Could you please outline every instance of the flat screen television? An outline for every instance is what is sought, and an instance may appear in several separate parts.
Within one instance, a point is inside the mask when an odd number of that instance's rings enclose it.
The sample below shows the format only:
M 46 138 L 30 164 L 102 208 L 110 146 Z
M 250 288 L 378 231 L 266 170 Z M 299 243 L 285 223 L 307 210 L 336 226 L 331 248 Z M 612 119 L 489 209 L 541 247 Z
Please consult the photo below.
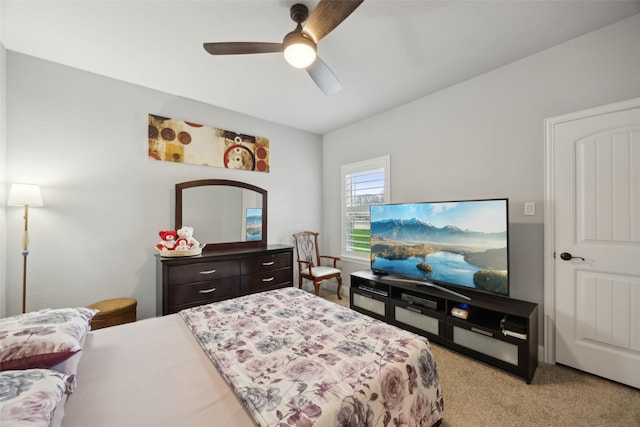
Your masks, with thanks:
M 262 240 L 262 208 L 246 208 L 246 241 L 257 241 Z
M 374 274 L 390 274 L 396 277 L 459 290 L 468 289 L 505 296 L 509 296 L 508 199 L 500 199 L 472 200 L 371 205 L 370 210 L 371 250 L 371 268 Z

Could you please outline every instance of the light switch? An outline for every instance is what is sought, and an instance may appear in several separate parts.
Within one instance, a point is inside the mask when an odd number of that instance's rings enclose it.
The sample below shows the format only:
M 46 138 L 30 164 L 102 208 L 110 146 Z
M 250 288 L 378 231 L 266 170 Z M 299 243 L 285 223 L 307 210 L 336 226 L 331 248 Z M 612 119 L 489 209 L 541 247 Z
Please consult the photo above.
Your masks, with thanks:
M 530 216 L 535 215 L 535 203 L 533 202 L 525 202 L 524 205 L 524 215 Z

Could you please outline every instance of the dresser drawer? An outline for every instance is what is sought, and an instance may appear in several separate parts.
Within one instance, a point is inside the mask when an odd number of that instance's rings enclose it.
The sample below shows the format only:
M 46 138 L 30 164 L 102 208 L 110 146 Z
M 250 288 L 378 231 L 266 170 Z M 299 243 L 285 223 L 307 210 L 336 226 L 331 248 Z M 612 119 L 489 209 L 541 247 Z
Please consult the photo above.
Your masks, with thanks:
M 197 305 L 221 300 L 239 296 L 240 290 L 239 281 L 237 277 L 232 277 L 228 278 L 209 281 L 188 284 L 169 286 L 169 297 L 170 305 L 174 306 L 178 306 L 186 304 L 190 304 Z
M 250 293 L 257 292 L 273 288 L 287 286 L 291 286 L 291 280 L 292 270 L 288 268 L 274 271 L 265 272 L 242 276 L 241 287 L 241 293 Z
M 197 282 L 208 281 L 240 275 L 240 262 L 235 259 L 230 261 L 220 261 L 204 262 L 180 265 L 173 265 L 168 267 L 168 286 Z
M 292 258 L 291 252 L 286 253 L 281 253 L 270 255 L 259 256 L 242 260 L 242 273 L 243 275 L 287 268 L 291 268 Z

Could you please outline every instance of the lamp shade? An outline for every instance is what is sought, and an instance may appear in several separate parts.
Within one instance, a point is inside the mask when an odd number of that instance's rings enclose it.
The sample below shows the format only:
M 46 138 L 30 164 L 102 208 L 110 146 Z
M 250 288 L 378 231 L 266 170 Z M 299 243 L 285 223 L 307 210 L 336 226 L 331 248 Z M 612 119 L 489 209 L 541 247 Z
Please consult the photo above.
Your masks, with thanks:
M 12 184 L 9 195 L 8 202 L 8 206 L 43 206 L 40 186 L 31 184 Z
M 293 31 L 285 36 L 283 43 L 284 47 L 283 52 L 286 61 L 291 65 L 297 68 L 305 68 L 311 64 L 316 58 L 316 46 L 313 41 L 298 31 Z

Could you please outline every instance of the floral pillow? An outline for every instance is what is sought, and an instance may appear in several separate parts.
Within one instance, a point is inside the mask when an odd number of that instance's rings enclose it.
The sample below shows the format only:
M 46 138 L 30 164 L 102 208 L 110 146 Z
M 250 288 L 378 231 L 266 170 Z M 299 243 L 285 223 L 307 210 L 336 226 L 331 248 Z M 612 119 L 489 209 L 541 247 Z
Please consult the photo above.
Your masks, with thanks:
M 32 369 L 28 370 L 16 370 L 0 372 L 0 423 L 3 427 L 24 426 L 49 426 L 54 418 L 56 412 L 63 412 L 63 405 L 67 395 L 71 393 L 75 387 L 75 376 L 44 369 Z
M 81 350 L 84 339 L 90 328 L 89 323 L 98 310 L 80 307 L 78 308 L 47 309 L 0 319 L 0 371 L 19 369 L 42 368 L 51 368 L 63 362 Z

